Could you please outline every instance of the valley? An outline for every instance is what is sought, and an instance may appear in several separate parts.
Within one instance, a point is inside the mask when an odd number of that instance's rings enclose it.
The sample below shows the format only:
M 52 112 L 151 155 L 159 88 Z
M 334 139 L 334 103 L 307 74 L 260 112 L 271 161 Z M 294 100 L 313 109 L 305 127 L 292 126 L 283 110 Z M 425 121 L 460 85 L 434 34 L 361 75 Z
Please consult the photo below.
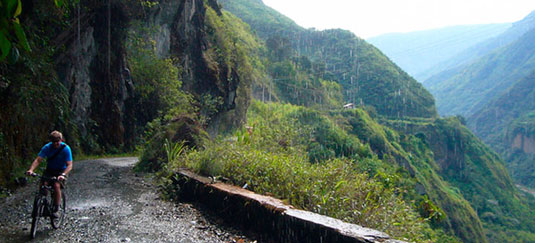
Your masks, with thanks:
M 307 29 L 258 0 L 110 1 L 63 1 L 59 4 L 36 3 L 23 5 L 20 14 L 26 39 L 9 38 L 10 50 L 0 61 L 0 91 L 5 99 L 0 110 L 0 153 L 3 159 L 0 165 L 0 187 L 13 188 L 17 183 L 15 178 L 25 170 L 43 144 L 50 129 L 62 130 L 75 156 L 135 153 L 140 159 L 128 173 L 152 173 L 161 198 L 172 201 L 180 194 L 176 174 L 182 168 L 262 194 L 276 197 L 299 208 L 385 232 L 396 239 L 414 242 L 525 242 L 535 241 L 534 198 L 523 192 L 533 185 L 532 175 L 535 99 L 533 43 L 535 12 L 515 23 L 469 26 L 415 33 L 415 36 L 435 36 L 432 47 L 448 54 L 419 56 L 407 50 L 373 44 L 344 29 Z M 428 66 L 412 63 L 404 67 L 399 57 L 424 61 Z M 13 30 L 12 36 L 22 36 L 20 31 Z M 458 36 L 462 43 L 447 40 Z M 23 50 L 25 43 L 32 47 L 32 51 Z M 398 34 L 383 37 L 400 38 Z

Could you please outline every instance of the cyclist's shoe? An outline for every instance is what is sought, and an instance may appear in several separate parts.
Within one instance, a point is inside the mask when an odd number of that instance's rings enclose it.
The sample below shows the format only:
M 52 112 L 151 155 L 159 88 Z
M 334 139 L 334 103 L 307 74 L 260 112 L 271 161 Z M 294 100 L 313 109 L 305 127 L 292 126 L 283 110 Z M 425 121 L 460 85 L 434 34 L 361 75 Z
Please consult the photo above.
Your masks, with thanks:
M 59 218 L 59 205 L 54 205 L 53 208 L 53 212 L 51 213 L 51 217 L 54 218 Z

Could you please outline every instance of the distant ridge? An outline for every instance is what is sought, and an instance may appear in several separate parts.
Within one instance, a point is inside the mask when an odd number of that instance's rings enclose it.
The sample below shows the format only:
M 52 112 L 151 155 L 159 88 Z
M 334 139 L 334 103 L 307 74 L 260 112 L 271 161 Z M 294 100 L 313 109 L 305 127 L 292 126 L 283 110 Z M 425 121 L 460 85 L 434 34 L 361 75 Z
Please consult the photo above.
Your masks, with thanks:
M 535 187 L 535 170 L 532 166 L 535 162 L 535 139 L 535 63 L 535 11 L 531 11 L 529 15 L 520 21 L 514 23 L 510 29 L 498 36 L 471 48 L 442 65 L 443 71 L 423 82 L 435 96 L 437 100 L 437 106 L 441 115 L 453 115 L 460 114 L 466 117 L 468 126 L 485 142 L 498 152 L 506 161 L 507 166 L 515 182 L 526 186 Z
M 367 39 L 371 44 L 376 46 L 404 70 L 421 82 L 425 81 L 419 74 L 429 69 L 442 62 L 444 62 L 472 46 L 502 33 L 510 27 L 511 23 L 504 23 L 502 24 L 470 25 L 460 26 L 453 26 L 436 29 L 404 33 L 390 33 Z
M 455 115 L 459 114 L 468 117 L 476 112 L 497 96 L 509 88 L 518 80 L 526 76 L 535 69 L 535 16 L 532 12 L 528 17 L 514 25 L 503 34 L 486 43 L 473 47 L 471 56 L 475 58 L 474 60 L 439 73 L 426 80 L 424 84 L 433 94 L 437 100 L 437 107 L 441 115 Z M 469 55 L 468 51 L 462 55 Z
M 514 23 L 505 31 L 499 35 L 488 39 L 483 42 L 466 49 L 457 55 L 430 68 L 416 75 L 420 81 L 425 83 L 426 87 L 431 86 L 435 79 L 430 77 L 436 75 L 440 75 L 441 72 L 446 72 L 450 69 L 471 63 L 497 49 L 508 45 L 519 38 L 535 26 L 535 11 L 532 11 L 531 13 L 521 20 Z

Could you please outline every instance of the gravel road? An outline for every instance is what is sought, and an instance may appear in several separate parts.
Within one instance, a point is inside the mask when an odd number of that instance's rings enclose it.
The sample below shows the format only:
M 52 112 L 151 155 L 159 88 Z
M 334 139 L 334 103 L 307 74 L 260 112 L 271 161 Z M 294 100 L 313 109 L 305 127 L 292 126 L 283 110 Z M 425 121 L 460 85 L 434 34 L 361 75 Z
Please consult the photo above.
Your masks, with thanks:
M 74 162 L 74 169 L 68 181 L 66 190 L 67 206 L 67 217 L 66 224 L 59 230 L 52 229 L 48 220 L 42 220 L 36 238 L 33 242 L 252 242 L 239 231 L 226 225 L 219 219 L 191 204 L 166 202 L 160 199 L 149 179 L 133 174 L 132 167 L 138 158 L 114 158 L 110 159 L 89 160 Z M 27 242 L 29 238 L 30 218 L 33 199 L 37 186 L 37 180 L 32 180 L 28 185 L 16 191 L 11 197 L 0 200 L 0 242 Z

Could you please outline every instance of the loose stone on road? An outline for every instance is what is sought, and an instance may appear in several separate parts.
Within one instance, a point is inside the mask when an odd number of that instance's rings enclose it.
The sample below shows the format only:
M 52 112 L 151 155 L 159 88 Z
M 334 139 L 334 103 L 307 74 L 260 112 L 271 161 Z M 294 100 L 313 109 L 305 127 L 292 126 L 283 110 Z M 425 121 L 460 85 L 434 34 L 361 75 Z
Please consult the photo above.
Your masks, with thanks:
M 131 169 L 138 158 L 114 158 L 108 159 L 90 160 L 75 162 L 73 172 L 68 181 L 66 190 L 67 206 L 67 219 L 65 225 L 60 230 L 53 230 L 48 220 L 42 220 L 36 236 L 35 242 L 251 242 L 242 233 L 226 225 L 220 220 L 200 210 L 192 204 L 167 202 L 160 199 L 154 185 L 148 182 L 146 178 L 135 175 Z M 29 238 L 30 219 L 33 197 L 37 189 L 37 181 L 33 180 L 27 186 L 16 191 L 13 196 L 0 200 L 0 242 L 27 242 Z

